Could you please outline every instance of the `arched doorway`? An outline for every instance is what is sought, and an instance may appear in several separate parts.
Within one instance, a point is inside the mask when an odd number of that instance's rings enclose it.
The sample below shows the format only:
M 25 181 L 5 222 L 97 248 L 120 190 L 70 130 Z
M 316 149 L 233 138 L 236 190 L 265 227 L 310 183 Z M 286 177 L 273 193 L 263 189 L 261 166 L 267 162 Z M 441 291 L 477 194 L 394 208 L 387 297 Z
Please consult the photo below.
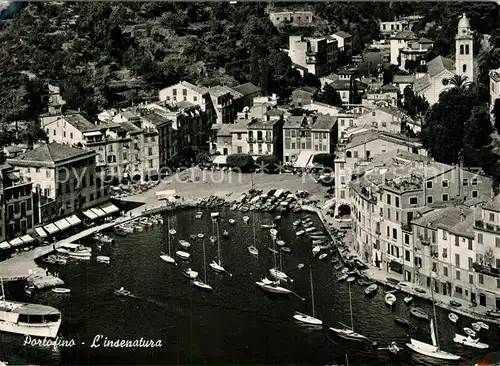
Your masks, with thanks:
M 341 204 L 338 208 L 338 214 L 340 217 L 347 216 L 351 215 L 351 209 L 349 205 L 345 204 Z

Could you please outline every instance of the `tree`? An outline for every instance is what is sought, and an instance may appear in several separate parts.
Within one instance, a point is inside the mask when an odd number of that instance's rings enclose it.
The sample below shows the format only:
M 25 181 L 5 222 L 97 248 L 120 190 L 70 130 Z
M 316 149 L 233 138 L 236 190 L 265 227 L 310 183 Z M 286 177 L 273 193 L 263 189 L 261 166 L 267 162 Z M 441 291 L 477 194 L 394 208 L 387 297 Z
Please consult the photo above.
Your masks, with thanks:
M 305 86 L 311 87 L 319 89 L 321 87 L 321 83 L 319 79 L 318 79 L 316 75 L 309 73 L 305 73 L 302 79 L 302 84 Z
M 392 83 L 393 81 L 394 76 L 391 70 L 385 69 L 383 72 L 383 85 L 388 85 Z
M 494 105 L 492 110 L 492 114 L 494 118 L 494 126 L 497 132 L 500 134 L 500 100 L 498 97 L 496 100 L 495 98 Z
M 226 162 L 229 167 L 236 168 L 240 169 L 243 172 L 248 172 L 253 170 L 255 166 L 255 164 L 254 160 L 251 155 L 247 154 L 232 154 L 227 157 L 227 158 Z
M 467 76 L 459 75 L 454 75 L 450 80 L 449 78 L 449 83 L 454 86 L 460 88 L 468 88 L 471 84 L 473 82 L 466 80 L 468 79 Z
M 278 157 L 274 155 L 265 155 L 263 156 L 259 156 L 256 160 L 256 165 L 262 168 L 263 172 L 269 174 L 274 174 L 279 173 L 280 169 L 280 161 Z
M 415 118 L 419 115 L 423 115 L 427 112 L 429 108 L 429 104 L 423 97 L 415 95 L 412 88 L 408 85 L 403 92 L 403 103 L 401 107 L 405 110 L 410 117 Z
M 313 160 L 312 161 L 313 163 L 321 165 L 325 167 L 334 168 L 335 154 L 323 153 L 319 154 L 317 154 L 313 156 Z
M 341 107 L 343 103 L 339 92 L 334 89 L 331 85 L 325 85 L 322 92 L 318 95 L 318 97 L 319 101 L 325 103 L 329 105 Z

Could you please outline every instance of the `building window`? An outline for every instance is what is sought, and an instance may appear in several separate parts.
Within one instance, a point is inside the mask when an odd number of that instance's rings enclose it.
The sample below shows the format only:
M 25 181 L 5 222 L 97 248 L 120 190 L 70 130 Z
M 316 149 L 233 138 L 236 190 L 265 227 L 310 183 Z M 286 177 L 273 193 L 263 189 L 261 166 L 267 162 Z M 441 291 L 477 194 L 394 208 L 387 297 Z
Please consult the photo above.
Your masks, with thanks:
M 473 178 L 471 181 L 471 185 L 478 185 L 478 181 L 477 178 Z
M 456 279 L 459 280 L 460 280 L 460 270 L 456 270 Z
M 470 239 L 468 239 L 468 250 L 473 250 L 473 241 Z
M 448 269 L 445 265 L 443 268 L 443 275 L 446 277 L 448 277 Z
M 238 140 L 242 140 L 242 133 L 237 133 L 237 138 Z
M 478 196 L 478 191 L 472 191 L 472 198 L 477 198 Z
M 390 194 L 387 194 L 386 198 L 387 200 L 387 204 L 391 205 L 391 198 Z
M 409 239 L 409 235 L 407 234 L 405 234 L 404 237 L 404 243 L 408 245 L 409 245 L 410 241 Z
M 474 283 L 473 278 L 473 274 L 469 274 L 469 284 L 473 284 Z
M 460 54 L 463 55 L 464 53 L 464 45 L 460 45 Z
M 418 203 L 418 197 L 410 197 L 409 201 L 410 205 L 417 205 Z
M 427 196 L 427 202 L 428 204 L 432 204 L 433 202 L 433 196 Z
M 470 258 L 469 256 L 468 261 L 468 265 L 469 271 L 472 271 L 473 269 L 473 258 Z
M 493 222 L 495 221 L 495 217 L 494 213 L 489 213 L 489 219 L 492 223 Z
M 449 185 L 448 180 L 443 180 L 442 182 L 442 186 L 443 188 L 447 188 Z
M 393 228 L 392 235 L 393 239 L 397 239 L 397 229 Z
M 467 54 L 468 55 L 470 50 L 469 45 L 465 45 L 465 54 Z
M 395 197 L 395 206 L 399 208 L 399 197 Z
M 431 181 L 427 181 L 426 184 L 427 189 L 432 189 L 433 187 L 433 182 Z
M 459 254 L 455 254 L 455 264 L 456 268 L 460 268 L 460 256 Z
M 480 284 L 484 284 L 484 275 L 482 274 L 478 274 L 478 281 Z
M 442 200 L 443 202 L 447 202 L 448 200 L 448 194 L 443 194 L 442 196 Z
M 469 179 L 465 178 L 462 180 L 462 185 L 465 186 L 469 185 L 468 184 L 468 180 Z
M 447 232 L 443 230 L 443 240 L 447 240 Z
M 483 244 L 483 235 L 482 233 L 478 233 L 477 240 L 477 241 L 479 244 Z
M 463 68 L 463 73 L 467 72 L 467 65 L 465 64 L 463 64 L 462 70 Z

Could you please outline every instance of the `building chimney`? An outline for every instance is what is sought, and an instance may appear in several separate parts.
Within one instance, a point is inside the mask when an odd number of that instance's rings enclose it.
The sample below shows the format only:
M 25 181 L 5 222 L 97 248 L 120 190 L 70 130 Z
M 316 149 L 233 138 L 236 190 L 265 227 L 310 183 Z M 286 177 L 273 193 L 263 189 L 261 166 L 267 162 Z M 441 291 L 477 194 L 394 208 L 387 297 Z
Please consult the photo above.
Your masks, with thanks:
M 462 212 L 464 211 L 460 210 L 460 218 L 462 223 L 464 221 L 466 217 L 466 215 Z

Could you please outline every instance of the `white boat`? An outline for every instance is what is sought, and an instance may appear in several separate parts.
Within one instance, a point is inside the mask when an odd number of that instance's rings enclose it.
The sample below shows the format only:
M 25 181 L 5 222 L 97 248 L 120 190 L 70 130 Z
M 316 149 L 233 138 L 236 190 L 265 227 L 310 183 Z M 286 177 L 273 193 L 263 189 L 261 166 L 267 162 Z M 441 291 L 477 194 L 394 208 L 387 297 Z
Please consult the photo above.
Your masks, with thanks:
M 253 245 L 252 246 L 248 246 L 248 250 L 250 253 L 250 254 L 254 255 L 258 255 L 259 253 L 258 249 Z
M 56 288 L 52 288 L 52 292 L 56 293 L 57 294 L 68 294 L 72 291 L 71 290 L 67 288 L 63 288 L 55 287 Z
M 170 224 L 170 216 L 167 216 L 167 232 L 169 232 L 169 235 L 167 235 L 168 250 L 168 254 L 161 252 L 160 259 L 167 263 L 173 264 L 177 264 L 176 263 L 175 259 L 171 256 L 171 241 Z
M 221 273 L 227 272 L 222 265 L 221 244 L 219 238 L 219 229 L 218 222 L 215 222 L 216 227 L 216 231 L 217 237 L 216 236 L 217 246 L 217 260 L 218 261 L 214 260 L 209 264 L 210 268 L 216 272 Z
M 204 277 L 204 281 L 197 280 L 193 281 L 193 286 L 205 291 L 212 291 L 213 289 L 208 283 L 207 285 L 207 280 L 206 261 L 206 257 L 204 240 L 202 241 L 203 253 L 203 263 Z
M 475 348 L 481 349 L 485 349 L 489 348 L 489 345 L 485 343 L 479 342 L 479 339 L 473 339 L 473 338 L 469 336 L 465 336 L 455 333 L 453 340 L 456 343 Z
M 313 247 L 312 251 L 313 255 L 314 256 L 319 253 L 322 249 L 321 246 L 317 246 Z
M 327 258 L 327 254 L 325 253 L 321 254 L 318 258 L 319 260 L 323 260 L 323 259 Z
M 229 232 L 226 230 L 224 230 L 222 234 L 224 238 L 225 236 L 226 238 L 229 237 Z
M 404 299 L 404 303 L 406 304 L 410 304 L 413 300 L 413 297 L 411 296 L 406 296 Z
M 110 261 L 110 257 L 108 256 L 97 256 L 96 259 L 97 261 L 105 263 L 109 263 Z
M 247 216 L 243 216 L 243 218 L 242 218 L 245 223 L 247 223 L 249 221 L 249 217 Z
M 93 235 L 93 239 L 102 243 L 112 243 L 113 241 L 114 240 L 110 237 L 106 235 L 97 232 Z
M 176 256 L 180 258 L 180 259 L 187 260 L 190 258 L 190 254 L 188 252 L 182 251 L 176 251 Z
M 316 230 L 316 228 L 314 227 L 308 227 L 307 229 L 306 227 L 304 231 L 307 233 L 309 233 Z
M 215 243 L 217 240 L 218 239 L 214 236 L 210 236 L 209 240 L 213 243 Z
M 489 325 L 481 321 L 479 321 L 475 323 L 480 326 L 482 328 L 486 330 L 489 330 Z
M 173 236 L 177 234 L 175 233 L 177 233 L 175 229 L 172 229 L 168 230 L 169 234 Z
M 449 313 L 448 318 L 451 322 L 456 323 L 458 319 L 458 316 L 457 315 L 453 313 Z
M 259 287 L 263 290 L 269 292 L 279 294 L 288 294 L 292 293 L 292 291 L 281 286 L 275 283 L 269 283 L 266 281 L 257 281 L 256 284 Z
M 220 215 L 220 213 L 218 212 L 212 212 L 210 215 L 212 219 L 217 219 Z
M 434 319 L 431 319 L 430 324 L 430 328 L 432 343 L 432 345 L 410 338 L 410 343 L 407 343 L 406 346 L 413 351 L 420 354 L 433 358 L 452 361 L 453 360 L 459 360 L 461 357 L 457 355 L 444 351 L 440 349 L 438 341 L 438 337 L 434 328 L 434 321 L 438 322 L 437 321 L 433 291 L 434 284 L 432 282 L 432 275 L 430 275 L 431 281 L 430 285 L 434 315 Z
M 278 215 L 274 218 L 275 220 L 276 221 L 282 220 L 280 219 L 283 218 L 279 215 Z
M 202 218 L 203 214 L 203 212 L 196 212 L 195 217 L 195 218 L 199 219 Z
M 216 272 L 221 273 L 225 272 L 225 270 L 220 264 L 215 261 L 212 261 L 209 265 L 210 268 Z
M 136 223 L 135 225 L 134 223 L 133 229 L 134 227 L 134 231 L 138 232 L 142 232 L 144 230 L 144 226 L 138 223 Z
M 287 280 L 288 278 L 288 276 L 283 272 L 276 268 L 271 268 L 269 271 L 270 274 L 275 278 L 282 280 Z
M 0 331 L 18 334 L 25 336 L 31 336 L 43 338 L 56 338 L 61 324 L 61 313 L 55 308 L 49 306 L 6 300 L 4 292 L 3 279 L 1 279 L 1 283 L 0 312 Z
M 117 297 L 118 296 L 126 297 L 131 295 L 131 292 L 127 290 L 126 290 L 122 287 L 119 289 L 114 291 L 114 293 Z
M 482 329 L 481 326 L 480 326 L 476 323 L 472 323 L 471 325 L 473 330 L 476 332 L 478 332 Z
M 387 305 L 392 307 L 395 304 L 396 300 L 396 296 L 394 294 L 390 293 L 389 293 L 385 295 L 385 302 Z
M 301 222 L 300 220 L 295 220 L 297 221 L 294 221 L 292 225 L 295 226 L 299 226 Z
M 322 325 L 322 321 L 319 319 L 315 318 L 314 292 L 313 288 L 312 271 L 312 266 L 309 266 L 310 278 L 311 293 L 312 309 L 312 316 L 307 315 L 296 311 L 294 315 L 294 319 L 301 322 L 312 325 Z
M 299 268 L 297 269 L 303 269 L 304 268 L 304 264 L 300 263 L 299 263 L 297 267 Z
M 164 253 L 163 252 L 160 256 L 160 259 L 164 261 L 165 262 L 174 264 L 175 263 L 175 259 L 169 255 L 168 255 Z
M 179 244 L 183 247 L 185 248 L 189 248 L 191 245 L 190 243 L 185 240 L 179 240 Z
M 85 247 L 82 245 L 70 243 L 63 243 L 60 248 L 55 249 L 59 253 L 60 253 L 68 255 L 73 258 L 80 259 L 90 259 L 91 255 L 91 248 Z
M 269 230 L 271 237 L 276 237 L 278 233 L 278 232 L 277 230 L 273 228 L 272 230 L 271 228 L 270 232 Z
M 277 240 L 276 242 L 276 246 L 277 245 L 281 247 L 285 246 L 286 243 L 282 240 Z
M 304 230 L 300 230 L 296 232 L 296 236 L 300 236 L 304 234 L 306 232 Z
M 351 283 L 355 281 L 356 279 L 355 277 L 351 276 L 347 278 L 346 281 L 346 282 Z
M 350 275 L 344 274 L 338 278 L 339 283 L 341 281 L 342 281 L 346 280 L 349 276 Z
M 204 237 L 204 234 L 203 233 L 199 233 L 198 235 L 197 233 L 197 237 L 201 239 L 205 238 Z
M 228 220 L 229 224 L 233 225 L 237 222 L 233 219 L 230 219 Z
M 134 232 L 134 228 L 130 226 L 126 225 L 122 225 L 118 226 L 119 229 L 120 230 L 125 233 L 132 233 Z
M 365 294 L 368 295 L 374 294 L 377 290 L 378 289 L 378 285 L 376 284 L 372 284 L 368 286 L 365 290 Z
M 190 268 L 186 268 L 188 269 L 182 271 L 182 274 L 186 277 L 190 279 L 196 279 L 198 275 L 198 272 L 195 271 Z
M 469 336 L 471 337 L 475 337 L 476 336 L 476 332 L 473 330 L 467 327 L 463 328 L 464 332 Z

